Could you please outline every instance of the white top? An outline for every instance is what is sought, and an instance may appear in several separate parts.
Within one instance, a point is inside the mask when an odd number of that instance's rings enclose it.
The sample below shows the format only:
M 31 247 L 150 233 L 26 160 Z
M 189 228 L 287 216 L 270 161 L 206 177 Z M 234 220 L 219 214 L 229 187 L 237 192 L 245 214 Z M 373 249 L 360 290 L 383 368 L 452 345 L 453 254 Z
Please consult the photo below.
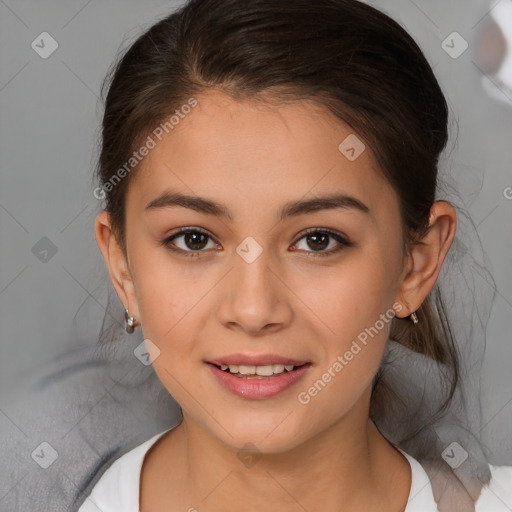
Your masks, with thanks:
M 77 512 L 139 512 L 140 473 L 145 456 L 153 444 L 162 436 L 171 429 L 167 429 L 142 443 L 113 462 L 98 481 L 80 508 Z M 483 487 L 475 508 L 476 512 L 510 512 L 512 508 L 512 466 L 497 466 L 489 465 L 492 477 L 489 483 Z M 437 505 L 434 499 L 431 485 L 427 474 L 419 462 L 411 456 L 398 448 L 410 463 L 412 474 L 411 490 L 405 512 L 434 512 L 438 511 Z

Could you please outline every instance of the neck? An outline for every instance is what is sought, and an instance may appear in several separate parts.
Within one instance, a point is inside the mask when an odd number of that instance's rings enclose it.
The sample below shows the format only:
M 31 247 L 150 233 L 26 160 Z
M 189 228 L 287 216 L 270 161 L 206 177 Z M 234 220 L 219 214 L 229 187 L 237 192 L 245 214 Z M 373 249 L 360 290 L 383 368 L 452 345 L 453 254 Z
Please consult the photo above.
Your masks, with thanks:
M 355 406 L 348 414 L 323 432 L 283 453 L 259 454 L 253 459 L 241 460 L 239 451 L 222 443 L 185 415 L 183 421 L 164 442 L 161 451 L 167 464 L 161 473 L 162 491 L 167 490 L 171 504 L 180 501 L 181 510 L 199 510 L 248 511 L 260 508 L 267 509 L 269 503 L 279 504 L 279 511 L 308 510 L 339 511 L 342 504 L 345 512 L 358 511 L 366 509 L 387 510 L 388 506 L 398 512 L 404 510 L 410 487 L 410 469 L 407 460 L 382 436 L 368 416 L 369 403 Z

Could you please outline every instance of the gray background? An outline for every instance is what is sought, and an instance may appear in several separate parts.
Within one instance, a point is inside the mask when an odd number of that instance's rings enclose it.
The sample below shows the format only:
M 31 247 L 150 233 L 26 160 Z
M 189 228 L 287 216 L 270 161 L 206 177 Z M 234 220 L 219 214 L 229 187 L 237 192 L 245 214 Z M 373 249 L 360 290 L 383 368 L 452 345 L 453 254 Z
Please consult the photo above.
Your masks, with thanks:
M 22 381 L 64 352 L 95 344 L 103 318 L 108 275 L 94 239 L 93 222 L 100 205 L 93 195 L 92 173 L 95 162 L 102 106 L 98 99 L 101 82 L 120 48 L 124 48 L 142 31 L 171 10 L 176 3 L 157 0 L 135 1 L 105 0 L 55 1 L 0 0 L 0 249 L 0 387 L 3 399 L 13 394 Z M 404 25 L 424 50 L 443 88 L 456 123 L 451 123 L 452 147 L 443 164 L 448 175 L 461 194 L 474 221 L 485 252 L 485 263 L 498 285 L 489 323 L 482 381 L 484 439 L 499 453 L 499 436 L 512 427 L 512 340 L 510 322 L 512 311 L 512 200 L 505 199 L 504 188 L 512 186 L 511 155 L 512 127 L 512 107 L 488 97 L 481 86 L 481 73 L 474 63 L 474 39 L 496 1 L 490 3 L 480 0 L 434 1 L 389 0 L 371 3 Z M 441 47 L 441 42 L 455 30 L 469 42 L 469 49 L 459 59 L 451 59 Z M 31 47 L 32 42 L 42 31 L 48 31 L 60 46 L 48 59 L 42 59 Z M 46 236 L 58 250 L 47 262 L 40 261 L 32 251 L 35 245 Z M 10 426 L 8 410 L 0 401 L 0 429 Z

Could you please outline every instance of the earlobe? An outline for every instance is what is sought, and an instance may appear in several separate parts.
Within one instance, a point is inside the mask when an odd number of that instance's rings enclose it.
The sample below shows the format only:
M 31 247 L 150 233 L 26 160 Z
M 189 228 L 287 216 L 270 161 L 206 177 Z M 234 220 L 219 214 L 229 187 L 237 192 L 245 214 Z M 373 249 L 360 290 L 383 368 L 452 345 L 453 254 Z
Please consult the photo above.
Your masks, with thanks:
M 398 317 L 405 317 L 418 310 L 434 286 L 446 256 L 452 244 L 456 231 L 456 212 L 452 205 L 445 201 L 438 201 L 431 207 L 429 228 L 425 236 L 417 243 L 411 247 L 408 256 L 397 295 L 397 301 L 404 305 Z

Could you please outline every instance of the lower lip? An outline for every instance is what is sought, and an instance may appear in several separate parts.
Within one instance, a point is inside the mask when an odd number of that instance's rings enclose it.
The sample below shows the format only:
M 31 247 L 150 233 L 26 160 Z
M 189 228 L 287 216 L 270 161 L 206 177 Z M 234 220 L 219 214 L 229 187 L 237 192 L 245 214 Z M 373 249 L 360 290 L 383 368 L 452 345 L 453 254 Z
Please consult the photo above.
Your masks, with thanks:
M 308 363 L 303 365 L 292 371 L 287 371 L 270 377 L 254 378 L 238 377 L 228 372 L 222 370 L 213 364 L 207 363 L 214 375 L 224 387 L 236 395 L 250 399 L 263 399 L 275 396 L 289 388 L 301 379 L 311 365 Z

